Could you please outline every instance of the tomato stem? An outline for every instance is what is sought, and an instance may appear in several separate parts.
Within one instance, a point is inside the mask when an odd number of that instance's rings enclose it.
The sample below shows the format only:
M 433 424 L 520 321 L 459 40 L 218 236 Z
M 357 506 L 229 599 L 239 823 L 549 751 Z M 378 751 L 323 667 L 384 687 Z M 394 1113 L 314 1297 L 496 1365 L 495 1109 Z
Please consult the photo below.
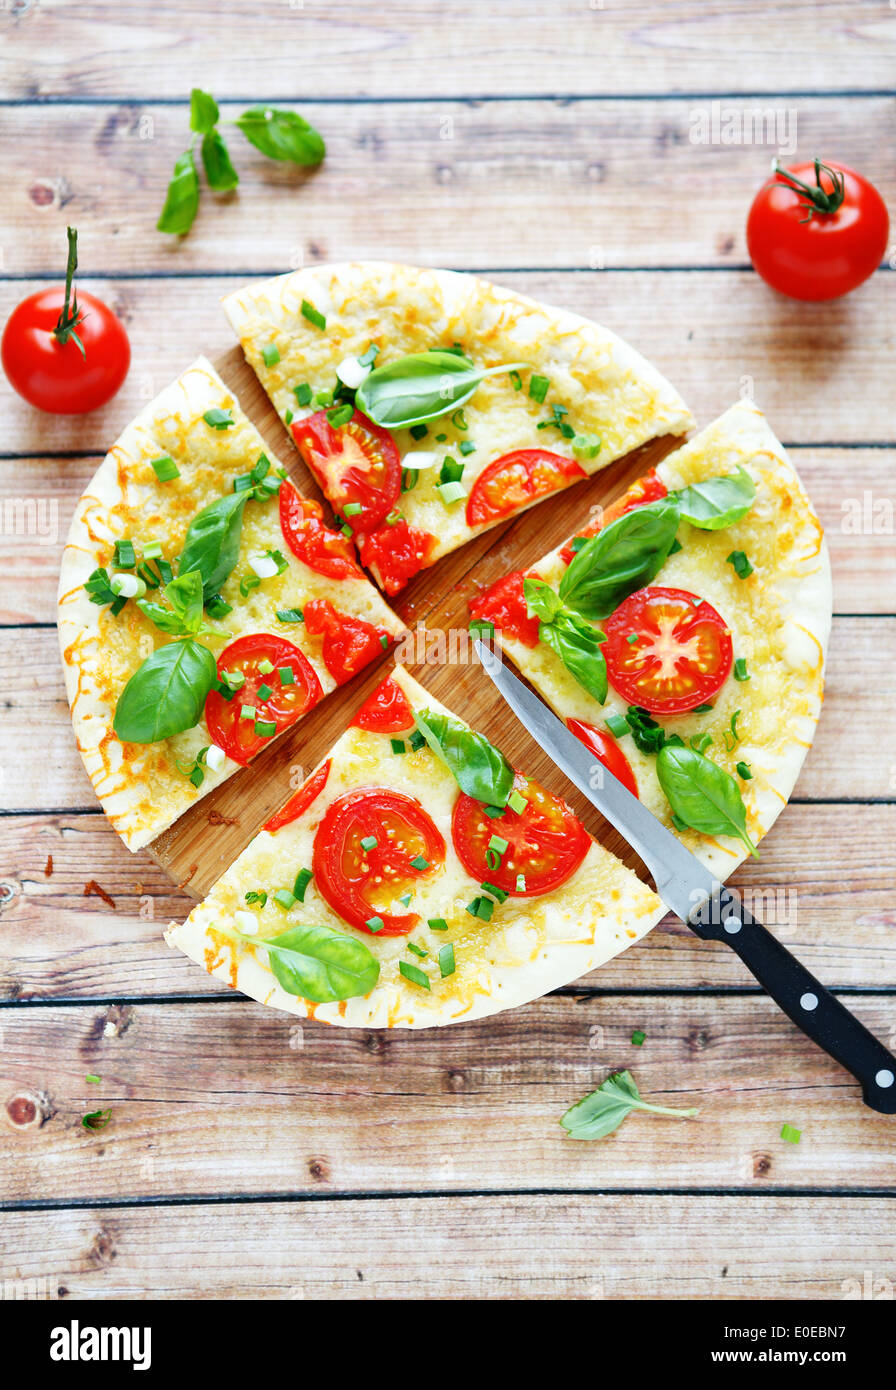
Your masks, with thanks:
M 53 333 L 54 338 L 62 345 L 72 339 L 86 360 L 86 351 L 77 331 L 82 319 L 76 293 L 73 289 L 73 280 L 77 265 L 77 230 L 67 226 L 68 250 L 64 304 Z
M 800 222 L 809 222 L 815 214 L 831 214 L 837 211 L 843 203 L 845 195 L 845 175 L 840 171 L 835 169 L 816 158 L 814 162 L 816 182 L 815 186 L 808 184 L 786 169 L 782 167 L 777 159 L 773 159 L 773 170 L 775 175 L 800 195 L 800 203 L 808 214 Z M 823 185 L 821 175 L 823 171 L 832 182 L 832 188 L 827 191 Z

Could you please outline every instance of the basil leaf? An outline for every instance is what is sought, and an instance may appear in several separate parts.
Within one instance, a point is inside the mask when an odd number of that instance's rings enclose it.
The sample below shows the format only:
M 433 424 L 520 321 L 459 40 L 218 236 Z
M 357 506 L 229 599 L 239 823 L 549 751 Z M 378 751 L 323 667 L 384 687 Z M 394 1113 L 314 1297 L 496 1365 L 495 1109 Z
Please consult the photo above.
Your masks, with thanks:
M 654 1105 L 644 1101 L 630 1072 L 626 1070 L 609 1076 L 598 1088 L 569 1109 L 562 1117 L 560 1123 L 574 1140 L 591 1140 L 601 1138 L 614 1131 L 632 1110 L 641 1110 L 662 1115 L 685 1118 L 692 1117 L 698 1113 L 695 1108 L 679 1109 Z
M 232 190 L 239 183 L 239 177 L 232 164 L 225 142 L 217 130 L 211 130 L 204 135 L 201 147 L 201 156 L 209 186 L 212 190 L 222 192 Z
M 429 351 L 407 355 L 373 370 L 358 389 L 355 398 L 355 406 L 380 426 L 393 429 L 425 422 L 454 410 L 466 402 L 485 378 L 529 365 L 524 363 L 512 363 L 486 369 L 478 368 L 468 359 L 448 350 L 434 349 Z
M 179 574 L 183 575 L 197 569 L 202 577 L 204 598 L 208 599 L 219 592 L 235 566 L 239 557 L 243 513 L 249 495 L 246 491 L 226 495 L 214 501 L 196 515 L 188 528 L 179 562 Z
M 446 764 L 463 792 L 489 805 L 504 806 L 513 788 L 514 773 L 501 752 L 483 736 L 451 716 L 434 711 L 424 710 L 415 713 L 416 724 L 434 753 Z
M 216 677 L 216 660 L 208 648 L 190 638 L 183 641 L 166 644 L 145 660 L 128 681 L 118 700 L 113 723 L 114 732 L 123 742 L 154 743 L 194 727 L 200 721 L 206 697 Z
M 190 127 L 193 132 L 204 134 L 210 132 L 216 124 L 219 118 L 219 108 L 214 98 L 209 94 L 198 88 L 192 88 L 190 102 Z
M 539 640 L 553 650 L 576 681 L 599 703 L 605 703 L 608 687 L 606 663 L 600 646 L 606 639 L 605 634 L 591 625 L 569 610 L 562 610 L 549 622 L 542 621 L 539 628 Z
M 673 499 L 667 498 L 635 509 L 609 524 L 580 548 L 565 571 L 559 586 L 559 597 L 577 612 L 592 620 L 609 617 L 630 594 L 650 583 L 668 557 L 680 519 L 678 503 Z
M 156 225 L 158 230 L 165 233 L 183 235 L 189 231 L 198 210 L 199 194 L 199 183 L 191 148 L 176 160 L 162 212 Z
M 379 976 L 379 963 L 369 949 L 361 940 L 324 925 L 300 925 L 268 940 L 252 937 L 246 939 L 263 948 L 269 953 L 270 967 L 277 980 L 288 993 L 318 1003 L 328 1002 L 366 995 L 374 988 Z
M 235 122 L 251 144 L 267 156 L 276 160 L 289 161 L 306 166 L 319 164 L 327 153 L 324 140 L 317 130 L 298 113 L 261 106 L 247 109 Z
M 750 509 L 755 499 L 756 491 L 753 480 L 743 467 L 739 467 L 736 474 L 711 478 L 684 488 L 673 494 L 677 501 L 683 518 L 698 528 L 710 530 L 722 529 L 742 518 Z
M 746 809 L 737 782 L 730 774 L 703 754 L 689 747 L 667 743 L 659 751 L 656 764 L 658 779 L 674 815 L 691 828 L 707 835 L 727 835 L 740 839 L 756 859 L 759 855 L 746 830 Z
M 527 575 L 524 579 L 523 587 L 529 615 L 536 616 L 547 622 L 551 621 L 563 606 L 557 595 L 546 582 Z

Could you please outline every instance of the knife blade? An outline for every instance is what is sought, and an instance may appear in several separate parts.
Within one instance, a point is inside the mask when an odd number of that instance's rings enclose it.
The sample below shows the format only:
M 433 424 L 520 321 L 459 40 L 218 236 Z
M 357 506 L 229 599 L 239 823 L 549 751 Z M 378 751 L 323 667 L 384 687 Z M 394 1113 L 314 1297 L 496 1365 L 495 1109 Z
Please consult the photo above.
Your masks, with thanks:
M 769 994 L 798 1027 L 856 1077 L 862 1087 L 864 1103 L 880 1113 L 896 1114 L 896 1060 L 850 1011 L 834 996 L 747 910 L 738 893 L 724 885 L 599 761 L 533 691 L 508 669 L 497 641 L 491 645 L 478 636 L 473 644 L 484 670 L 526 729 L 564 774 L 623 836 L 649 870 L 659 897 L 698 937 L 721 941 L 730 946 Z

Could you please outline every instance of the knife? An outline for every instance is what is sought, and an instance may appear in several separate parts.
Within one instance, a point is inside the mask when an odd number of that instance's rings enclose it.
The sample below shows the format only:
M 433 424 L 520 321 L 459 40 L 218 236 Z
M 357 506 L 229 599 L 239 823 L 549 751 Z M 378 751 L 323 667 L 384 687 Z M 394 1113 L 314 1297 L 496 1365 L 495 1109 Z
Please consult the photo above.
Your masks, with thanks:
M 549 707 L 504 665 L 500 647 L 476 638 L 474 645 L 481 664 L 509 706 L 543 750 L 636 851 L 653 878 L 658 896 L 699 938 L 727 943 L 776 1003 L 800 1029 L 858 1080 L 866 1106 L 884 1114 L 896 1114 L 896 1059 L 744 906 L 737 892 L 726 887 L 602 764 L 599 785 L 594 785 L 595 758 Z

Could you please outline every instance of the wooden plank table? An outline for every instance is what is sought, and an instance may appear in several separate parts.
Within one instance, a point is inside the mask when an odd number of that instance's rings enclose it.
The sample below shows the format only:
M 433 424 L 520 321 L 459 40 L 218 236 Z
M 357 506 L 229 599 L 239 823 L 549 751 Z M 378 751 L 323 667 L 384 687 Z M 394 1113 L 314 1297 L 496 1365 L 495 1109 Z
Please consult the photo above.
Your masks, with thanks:
M 861 1107 L 856 1086 L 777 1012 L 727 950 L 697 941 L 671 918 L 640 946 L 584 980 L 511 1014 L 424 1035 L 333 1030 L 265 1010 L 221 988 L 161 942 L 161 928 L 191 905 L 147 853 L 128 856 L 98 810 L 71 737 L 54 632 L 54 594 L 62 541 L 77 497 L 122 425 L 201 349 L 217 357 L 233 345 L 217 299 L 242 281 L 301 263 L 372 255 L 477 271 L 612 325 L 670 375 L 704 424 L 744 392 L 755 394 L 799 466 L 828 532 L 835 577 L 835 616 L 826 711 L 792 804 L 738 882 L 770 925 L 892 1045 L 896 1042 L 896 926 L 891 887 L 896 810 L 896 553 L 893 542 L 894 429 L 891 382 L 896 279 L 886 267 L 844 302 L 811 306 L 778 299 L 751 272 L 743 238 L 745 209 L 775 145 L 698 143 L 700 114 L 764 110 L 784 138 L 796 120 L 799 156 L 824 153 L 865 170 L 896 209 L 896 167 L 890 150 L 896 22 L 884 4 L 861 0 L 750 7 L 728 0 L 641 4 L 374 0 L 271 6 L 21 2 L 0 12 L 0 130 L 4 197 L 0 204 L 0 319 L 30 289 L 59 275 L 66 222 L 79 226 L 84 283 L 111 302 L 129 326 L 134 364 L 121 394 L 103 410 L 82 418 L 40 417 L 1 383 L 0 736 L 0 1291 L 30 1278 L 56 1297 L 838 1298 L 867 1271 L 896 1283 L 894 1123 Z M 256 100 L 297 104 L 326 135 L 329 159 L 313 174 L 272 166 L 243 145 L 239 195 L 204 199 L 193 233 L 177 245 L 153 230 L 171 165 L 186 141 L 186 95 L 197 80 L 215 92 L 227 117 Z M 565 1108 L 619 1066 L 631 1066 L 645 1094 L 701 1110 L 691 1125 L 634 1116 L 613 1137 L 592 1145 L 566 1141 L 556 1121 Z M 549 512 L 500 538 L 505 558 L 535 544 Z M 79 1124 L 86 1108 L 112 1107 L 110 1127 L 91 1137 Z M 450 556 L 430 578 L 443 599 L 455 582 Z M 89 878 L 102 885 L 115 907 L 83 892 Z M 783 1121 L 804 1131 L 799 1146 L 780 1139 Z M 844 500 L 867 509 L 857 533 Z

